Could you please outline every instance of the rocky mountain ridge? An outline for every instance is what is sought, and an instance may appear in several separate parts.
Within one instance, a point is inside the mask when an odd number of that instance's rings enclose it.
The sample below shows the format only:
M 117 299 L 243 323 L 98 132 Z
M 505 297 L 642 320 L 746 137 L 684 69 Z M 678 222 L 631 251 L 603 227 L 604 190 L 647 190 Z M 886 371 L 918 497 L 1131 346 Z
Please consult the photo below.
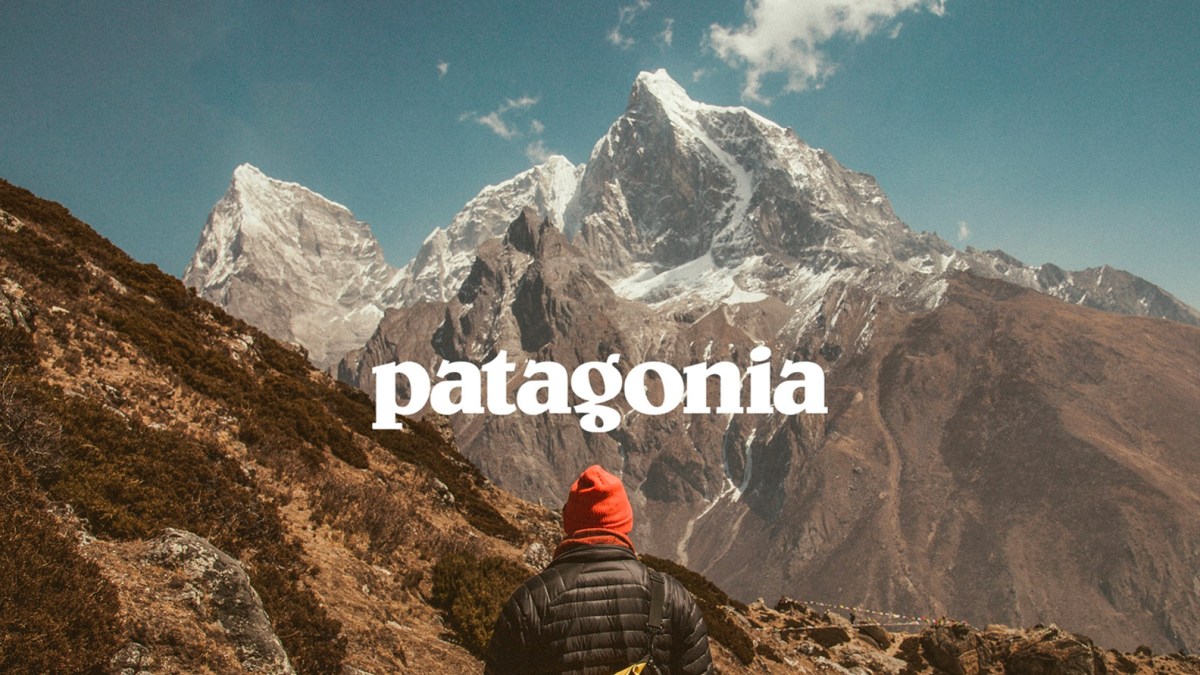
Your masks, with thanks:
M 798 295 L 816 296 L 836 278 L 921 304 L 936 296 L 937 279 L 947 271 L 968 270 L 980 276 L 999 278 L 1075 303 L 1130 315 L 1156 316 L 1198 325 L 1200 314 L 1151 284 L 1125 272 L 1106 267 L 1072 273 L 1052 265 L 1028 266 L 1000 251 L 958 250 L 936 235 L 914 232 L 899 220 L 873 177 L 846 169 L 823 150 L 810 147 L 793 132 L 745 108 L 713 106 L 693 101 L 665 71 L 642 72 L 634 83 L 626 111 L 596 144 L 587 163 L 573 169 L 578 184 L 571 190 L 561 157 L 496 188 L 487 188 L 444 229 L 437 228 L 405 271 L 413 279 L 428 277 L 430 267 L 438 270 L 442 287 L 406 296 L 406 302 L 449 299 L 484 241 L 498 237 L 520 208 L 532 206 L 562 229 L 620 296 L 653 304 L 687 302 L 707 310 L 721 300 L 731 304 L 766 293 L 787 301 Z M 515 189 L 541 173 L 563 182 L 556 195 L 570 195 L 563 207 L 548 208 L 544 197 L 530 199 L 528 190 Z M 489 211 L 485 225 L 476 201 L 501 199 L 508 207 Z

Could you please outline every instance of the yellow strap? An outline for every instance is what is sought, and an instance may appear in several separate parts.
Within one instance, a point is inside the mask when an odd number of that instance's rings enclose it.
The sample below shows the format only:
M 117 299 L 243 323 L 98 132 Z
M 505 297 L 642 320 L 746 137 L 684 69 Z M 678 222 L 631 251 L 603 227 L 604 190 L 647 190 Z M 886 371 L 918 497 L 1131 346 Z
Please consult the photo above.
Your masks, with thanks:
M 643 662 L 632 665 L 617 672 L 613 675 L 640 675 L 646 667 L 647 663 Z

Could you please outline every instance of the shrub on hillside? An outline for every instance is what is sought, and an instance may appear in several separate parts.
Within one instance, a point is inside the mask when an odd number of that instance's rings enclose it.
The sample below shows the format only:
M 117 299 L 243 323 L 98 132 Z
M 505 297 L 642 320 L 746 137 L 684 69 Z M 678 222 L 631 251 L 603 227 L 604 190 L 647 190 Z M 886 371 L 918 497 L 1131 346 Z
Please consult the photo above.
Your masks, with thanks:
M 226 408 L 241 421 L 239 436 L 263 462 L 275 468 L 295 466 L 311 470 L 325 461 L 325 451 L 357 468 L 367 468 L 367 457 L 353 441 L 352 431 L 368 436 L 402 460 L 425 468 L 450 489 L 457 508 L 479 531 L 514 542 L 521 542 L 524 536 L 491 505 L 482 489 L 487 483 L 480 472 L 426 424 L 412 423 L 412 433 L 372 431 L 373 404 L 363 393 L 340 384 L 332 387 L 311 377 L 313 371 L 304 356 L 196 296 L 178 281 L 153 266 L 136 262 L 58 204 L 41 199 L 0 179 L 0 208 L 46 229 L 49 238 L 26 228 L 14 233 L 0 227 L 0 243 L 23 252 L 19 264 L 49 287 L 65 291 L 68 297 L 90 296 L 95 302 L 84 312 L 93 313 L 169 373 Z M 253 342 L 252 358 L 237 364 L 223 345 L 231 334 L 250 336 Z M 85 277 L 82 252 L 129 290 L 118 294 L 107 284 Z
M 0 672 L 101 672 L 124 641 L 117 614 L 119 607 L 116 591 L 101 574 L 98 566 L 80 556 L 74 541 L 61 532 L 57 522 L 46 510 L 48 505 L 12 450 L 12 442 L 0 439 L 0 625 Z
M 477 656 L 482 657 L 490 640 L 494 624 L 501 609 L 512 593 L 529 575 L 529 570 L 514 562 L 497 556 L 481 556 L 468 551 L 456 551 L 445 554 L 434 566 L 432 601 L 434 605 L 445 612 L 448 621 L 464 647 Z
M 414 495 L 405 488 L 373 478 L 356 483 L 331 475 L 319 480 L 310 490 L 311 518 L 315 523 L 327 523 L 343 531 L 362 543 L 359 554 L 374 562 L 385 562 L 398 551 L 426 551 L 439 547 L 439 533 L 418 511 L 417 498 L 428 498 L 427 494 Z

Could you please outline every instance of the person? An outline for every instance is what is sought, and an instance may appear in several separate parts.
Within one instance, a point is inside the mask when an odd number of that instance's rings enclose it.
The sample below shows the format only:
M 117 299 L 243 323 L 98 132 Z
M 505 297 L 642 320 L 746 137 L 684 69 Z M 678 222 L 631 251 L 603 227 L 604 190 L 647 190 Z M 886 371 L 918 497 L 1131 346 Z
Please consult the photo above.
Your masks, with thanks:
M 688 591 L 671 575 L 653 573 L 637 558 L 630 536 L 633 524 L 632 508 L 620 479 L 596 465 L 586 468 L 571 487 L 563 512 L 564 538 L 546 569 L 516 589 L 498 616 L 485 658 L 485 674 L 542 673 L 611 674 L 648 659 L 652 665 L 639 672 L 678 675 L 713 673 L 707 630 L 698 606 Z M 656 611 L 663 619 L 654 627 L 649 616 Z

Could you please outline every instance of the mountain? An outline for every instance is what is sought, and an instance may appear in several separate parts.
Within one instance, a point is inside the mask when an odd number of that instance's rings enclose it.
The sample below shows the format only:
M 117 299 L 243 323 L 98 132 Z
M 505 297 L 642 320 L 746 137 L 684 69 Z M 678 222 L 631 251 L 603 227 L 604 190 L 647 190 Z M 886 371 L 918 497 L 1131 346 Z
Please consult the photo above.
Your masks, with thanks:
M 305 346 L 313 363 L 321 367 L 336 363 L 347 351 L 361 346 L 377 325 L 385 308 L 398 303 L 401 277 L 386 261 L 368 225 L 356 220 L 348 209 L 297 184 L 271 179 L 248 163 L 236 168 L 228 190 L 216 204 L 203 229 L 197 249 L 183 276 L 184 283 L 240 318 L 252 323 L 276 338 Z
M 625 355 L 622 370 L 649 359 L 682 366 L 728 359 L 744 367 L 749 349 L 766 343 L 776 355 L 817 360 L 826 369 L 830 411 L 826 416 L 635 414 L 621 401 L 624 423 L 610 434 L 585 434 L 574 416 L 455 416 L 454 427 L 463 451 L 501 486 L 553 505 L 577 468 L 595 462 L 621 468 L 640 515 L 634 534 L 647 551 L 689 564 L 740 597 L 849 597 L 862 606 L 962 617 L 973 622 L 1032 623 L 1054 616 L 1062 624 L 1130 648 L 1137 642 L 1179 647 L 1196 635 L 1200 608 L 1193 590 L 1200 517 L 1195 407 L 1200 400 L 1200 330 L 1172 322 L 1114 315 L 1065 303 L 1014 285 L 959 272 L 947 278 L 937 308 L 913 312 L 910 306 L 839 284 L 818 300 L 814 330 L 795 332 L 794 311 L 775 298 L 718 307 L 704 314 L 663 313 L 616 295 L 558 230 L 530 209 L 514 222 L 503 241 L 485 243 L 459 295 L 448 303 L 390 310 L 356 368 L 344 372 L 366 387 L 371 364 L 405 357 L 431 364 L 438 359 L 483 361 L 504 348 L 522 370 L 524 359 L 555 360 L 568 368 L 615 353 Z
M 1107 267 L 1070 273 L 1052 265 L 1028 266 L 1000 251 L 958 250 L 934 234 L 915 232 L 897 218 L 876 182 L 748 109 L 696 103 L 663 71 L 639 74 L 623 113 L 579 167 L 559 157 L 481 192 L 446 228 L 434 230 L 411 262 L 388 279 L 377 330 L 336 365 L 339 378 L 372 392 L 370 367 L 390 361 L 486 360 L 503 348 L 518 362 L 553 359 L 567 367 L 621 353 L 623 370 L 650 359 L 681 366 L 725 360 L 745 366 L 752 347 L 771 346 L 776 369 L 784 358 L 816 360 L 827 372 L 830 413 L 824 416 L 642 416 L 624 411 L 622 427 L 605 434 L 585 434 L 572 416 L 455 416 L 452 422 L 461 450 L 497 484 L 528 499 L 554 504 L 580 469 L 596 461 L 620 468 L 645 516 L 635 532 L 648 551 L 690 564 L 742 597 L 836 593 L 914 613 L 942 612 L 976 621 L 1037 622 L 1050 615 L 1117 645 L 1136 640 L 1168 648 L 1191 642 L 1200 620 L 1188 573 L 1197 552 L 1146 534 L 1163 524 L 1189 537 L 1200 517 L 1193 488 L 1195 421 L 1176 412 L 1200 404 L 1200 392 L 1178 374 L 1196 371 L 1196 311 L 1141 278 Z M 246 287 L 273 288 L 255 278 L 283 278 L 245 267 Z M 325 279 L 342 286 L 361 271 L 345 265 Z M 1021 462 L 1000 462 L 1011 450 L 999 438 L 1022 447 Z M 916 363 L 940 365 L 895 385 Z M 1098 568 L 1065 564 L 1076 555 L 1104 563 Z M 1087 373 L 1097 386 L 1083 387 L 1073 379 Z M 988 432 L 965 437 L 964 423 Z M 995 508 L 1011 516 L 988 520 Z M 1096 489 L 1073 490 L 1080 479 Z
M 619 399 L 624 423 L 609 434 L 585 434 L 573 416 L 457 416 L 452 420 L 461 449 L 499 486 L 553 505 L 579 469 L 595 461 L 621 468 L 641 514 L 634 535 L 649 552 L 689 564 L 740 597 L 850 597 L 861 605 L 1009 623 L 1039 622 L 1048 616 L 1114 644 L 1192 645 L 1200 627 L 1193 573 L 1199 551 L 1192 545 L 1200 517 L 1195 410 L 1199 403 L 1200 333 L 1196 311 L 1146 281 L 1109 267 L 1069 273 L 1051 265 L 1032 268 L 999 251 L 957 250 L 933 234 L 914 232 L 896 218 L 877 184 L 749 110 L 697 104 L 662 71 L 638 76 L 626 111 L 596 145 L 560 221 L 542 207 L 525 210 L 506 228 L 447 229 L 459 252 L 437 274 L 456 286 L 388 310 L 370 341 L 339 364 L 339 377 L 372 392 L 371 366 L 390 361 L 486 360 L 503 348 L 514 361 L 554 360 L 568 367 L 622 353 L 621 370 L 652 359 L 679 367 L 730 360 L 745 368 L 752 347 L 770 346 L 776 371 L 784 358 L 814 360 L 826 370 L 830 413 L 825 416 L 636 414 Z M 427 270 L 416 260 L 405 269 L 411 279 Z
M 814 298 L 841 282 L 926 307 L 936 303 L 945 273 L 960 270 L 1006 280 L 1076 304 L 1134 316 L 1152 316 L 1200 326 L 1200 313 L 1140 277 L 1106 266 L 1071 273 L 1051 264 L 1031 267 L 1000 251 L 958 250 L 934 234 L 914 232 L 899 220 L 873 177 L 844 168 L 825 151 L 808 146 L 794 133 L 745 108 L 712 106 L 694 101 L 662 70 L 637 76 L 626 111 L 598 141 L 587 164 L 575 166 L 561 155 L 480 192 L 443 228 L 434 228 L 411 261 L 398 271 L 387 266 L 367 225 L 356 221 L 348 210 L 298 185 L 269 178 L 247 164 L 236 169 L 229 191 L 212 210 L 184 279 L 205 297 L 278 338 L 305 346 L 316 366 L 327 367 L 366 342 L 387 308 L 451 299 L 469 272 L 481 244 L 498 237 L 527 205 L 562 229 L 620 296 L 647 303 L 704 309 L 770 295 L 795 305 L 797 296 Z
M 620 296 L 654 305 L 710 309 L 720 302 L 731 304 L 770 295 L 791 303 L 800 296 L 816 297 L 838 282 L 886 294 L 923 307 L 936 302 L 944 273 L 962 270 L 1015 283 L 1074 303 L 1123 314 L 1160 317 L 1200 326 L 1200 313 L 1149 282 L 1109 267 L 1069 273 L 1053 265 L 1029 266 L 1000 251 L 958 250 L 936 235 L 915 232 L 899 220 L 873 177 L 846 169 L 825 151 L 808 146 L 794 133 L 743 107 L 719 107 L 694 101 L 663 70 L 637 76 L 625 112 L 596 144 L 586 165 L 572 167 L 560 157 L 480 193 L 445 229 L 436 229 L 404 271 L 407 280 L 406 306 L 418 301 L 448 300 L 466 276 L 481 243 L 500 236 L 522 207 L 531 205 L 557 225 Z
M 62 208 L 0 180 L 0 530 L 0 670 L 7 672 L 252 672 L 283 673 L 476 672 L 492 619 L 515 585 L 544 563 L 561 534 L 555 515 L 495 488 L 457 453 L 449 430 L 437 421 L 412 421 L 404 432 L 373 432 L 367 398 L 308 366 L 301 354 L 198 297 L 158 269 L 132 260 Z M 1052 672 L 1200 673 L 1200 657 L 1103 650 L 1087 638 L 1049 625 L 1025 630 L 869 614 L 864 610 L 782 599 L 774 606 L 738 603 L 698 574 L 665 560 L 643 556 L 647 564 L 676 576 L 696 597 L 707 619 L 717 666 L 727 673 L 860 672 L 931 674 L 938 672 Z M 526 227 L 508 242 L 534 258 L 563 252 L 557 230 Z

